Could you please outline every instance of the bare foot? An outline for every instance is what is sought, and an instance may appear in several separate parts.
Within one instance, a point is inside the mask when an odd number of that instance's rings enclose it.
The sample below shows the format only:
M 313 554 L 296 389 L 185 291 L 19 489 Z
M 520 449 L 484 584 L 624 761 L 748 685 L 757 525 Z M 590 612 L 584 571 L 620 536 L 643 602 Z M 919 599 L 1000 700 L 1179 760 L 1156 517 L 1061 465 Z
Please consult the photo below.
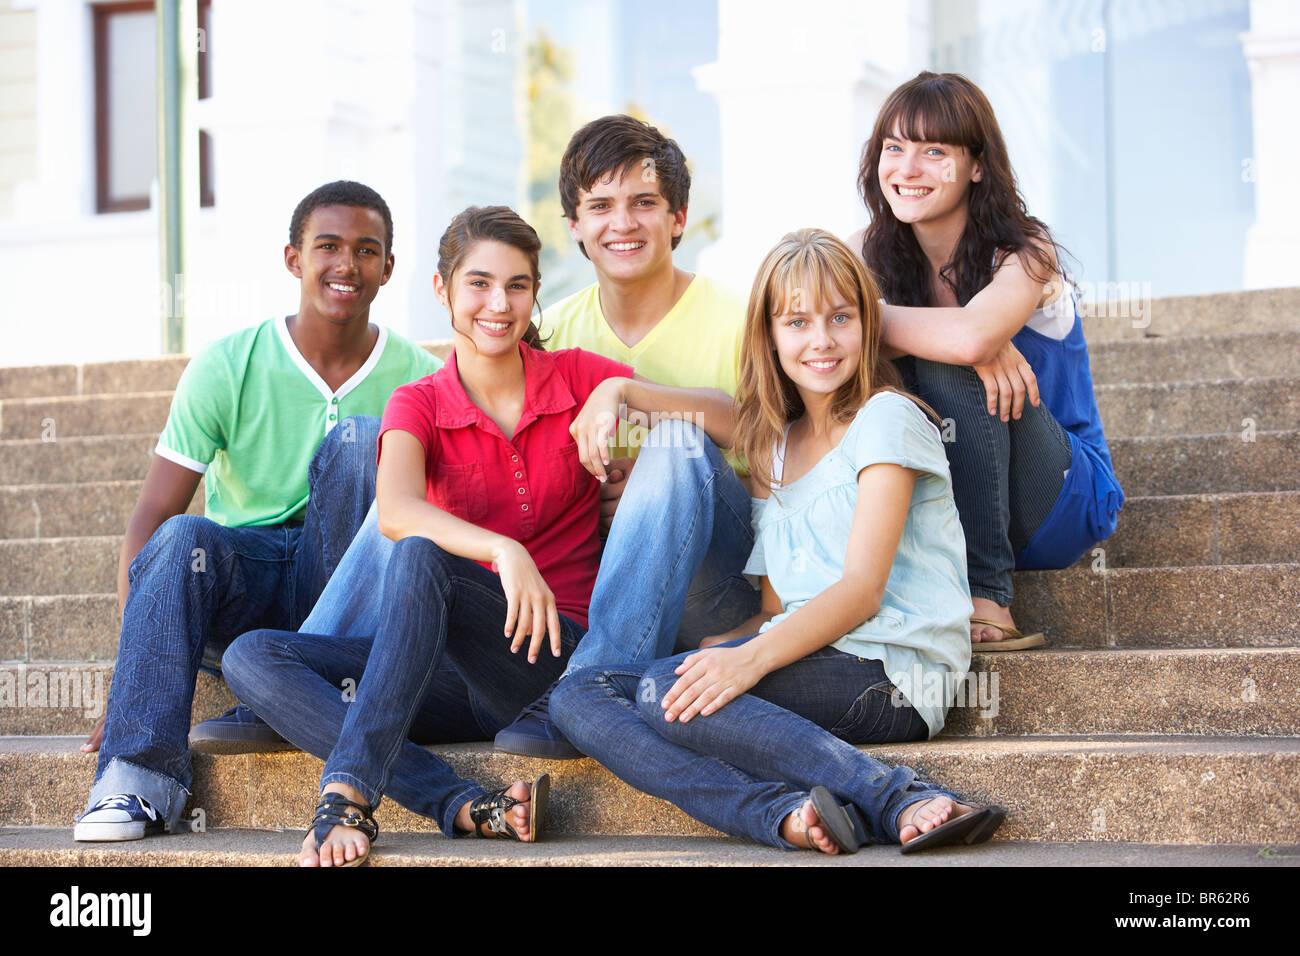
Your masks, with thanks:
M 928 800 L 918 801 L 910 804 L 901 811 L 896 822 L 901 844 L 906 844 L 950 820 L 964 815 L 972 810 L 971 806 L 959 803 L 947 797 L 936 797 Z
M 304 840 L 298 861 L 301 867 L 319 866 L 323 867 L 348 865 L 365 858 L 369 849 L 369 839 L 355 827 L 336 825 L 329 832 L 317 852 L 314 832 L 309 831 Z M 330 783 L 323 788 L 322 794 L 332 792 L 337 793 L 354 802 L 365 805 L 366 801 L 355 788 L 339 783 Z
M 994 621 L 1007 627 L 1014 627 L 1014 621 L 1008 607 L 1002 607 L 995 602 L 986 598 L 972 597 L 974 612 L 972 617 Z M 1003 627 L 970 623 L 971 643 L 998 642 L 1006 637 Z
M 810 798 L 796 810 L 787 815 L 781 826 L 781 837 L 794 846 L 818 850 L 829 855 L 836 855 L 840 852 L 838 847 L 830 838 L 813 806 Z
M 505 821 L 518 833 L 520 842 L 532 842 L 529 824 L 530 803 L 532 794 L 530 785 L 523 781 L 517 781 L 507 790 L 507 795 L 521 802 L 506 812 Z M 463 804 L 457 813 L 454 824 L 457 829 L 464 832 L 475 832 L 476 826 L 471 818 L 470 809 L 473 799 Z M 500 835 L 493 832 L 486 822 L 481 828 L 481 835 L 491 837 Z

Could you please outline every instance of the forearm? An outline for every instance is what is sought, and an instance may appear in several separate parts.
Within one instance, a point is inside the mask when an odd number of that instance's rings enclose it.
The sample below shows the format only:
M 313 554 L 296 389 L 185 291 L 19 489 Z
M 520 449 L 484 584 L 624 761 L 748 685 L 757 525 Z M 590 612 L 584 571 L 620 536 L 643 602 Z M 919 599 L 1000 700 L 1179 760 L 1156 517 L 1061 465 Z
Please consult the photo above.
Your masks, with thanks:
M 780 612 L 770 611 L 761 611 L 752 617 L 729 631 L 718 635 L 711 639 L 710 644 L 716 644 L 726 642 L 758 633 L 760 628 Z
M 175 515 L 171 513 L 144 509 L 137 505 L 128 521 L 123 544 L 120 552 L 117 576 L 117 592 L 119 616 L 123 614 L 129 591 L 129 570 L 132 562 L 162 524 Z
M 823 591 L 784 620 L 746 644 L 765 674 L 773 672 L 818 650 L 831 644 L 876 613 L 882 596 L 864 582 L 842 579 Z
M 481 562 L 495 562 L 503 549 L 517 543 L 512 539 L 459 518 L 441 509 L 424 499 L 405 494 L 384 495 L 382 489 L 377 499 L 379 531 L 394 542 L 407 537 L 418 536 L 431 540 L 446 552 Z
M 638 412 L 654 421 L 657 416 L 681 417 L 693 422 L 705 431 L 714 444 L 721 448 L 730 448 L 733 442 L 734 418 L 734 405 L 731 397 L 719 389 L 703 388 L 678 388 L 630 379 L 621 379 L 620 400 L 630 410 Z
M 882 346 L 900 353 L 950 365 L 976 365 L 985 363 L 1005 341 L 995 342 L 997 335 L 979 316 L 959 307 L 914 308 L 882 304 Z
M 119 617 L 123 614 L 129 591 L 129 569 L 132 562 L 161 522 L 153 523 L 146 521 L 139 521 L 134 513 L 128 524 L 124 541 L 120 552 L 117 573 L 117 592 Z M 144 526 L 152 524 L 147 531 Z

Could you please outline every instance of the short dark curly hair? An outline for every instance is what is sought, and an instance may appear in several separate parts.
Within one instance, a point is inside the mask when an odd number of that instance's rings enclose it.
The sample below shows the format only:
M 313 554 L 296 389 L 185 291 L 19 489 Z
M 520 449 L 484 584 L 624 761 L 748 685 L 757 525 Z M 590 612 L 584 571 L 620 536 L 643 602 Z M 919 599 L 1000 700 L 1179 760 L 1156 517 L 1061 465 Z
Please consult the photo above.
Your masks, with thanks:
M 684 154 L 676 142 L 649 124 L 625 114 L 604 116 L 587 124 L 572 136 L 561 161 L 559 187 L 564 215 L 571 220 L 576 220 L 580 192 L 614 174 L 622 174 L 634 168 L 651 169 L 670 210 L 675 213 L 688 204 L 691 177 Z M 681 235 L 672 238 L 672 249 L 680 243 Z M 578 247 L 586 254 L 581 242 Z
M 344 205 L 370 209 L 379 213 L 385 226 L 385 255 L 392 254 L 393 228 L 391 212 L 385 200 L 373 189 L 363 184 L 352 181 L 341 180 L 322 185 L 311 192 L 300 201 L 292 214 L 289 231 L 289 243 L 296 249 L 301 248 L 303 231 L 307 219 L 312 212 L 321 207 L 331 205 Z

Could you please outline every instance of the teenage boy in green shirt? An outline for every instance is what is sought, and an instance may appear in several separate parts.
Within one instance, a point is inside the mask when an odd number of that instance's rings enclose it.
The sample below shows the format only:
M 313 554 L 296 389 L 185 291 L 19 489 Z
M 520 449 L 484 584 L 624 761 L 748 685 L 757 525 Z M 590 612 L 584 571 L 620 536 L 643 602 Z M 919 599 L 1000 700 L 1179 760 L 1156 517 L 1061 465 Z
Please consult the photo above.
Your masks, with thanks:
M 318 188 L 300 202 L 292 217 L 284 264 L 301 283 L 298 313 L 266 322 L 215 342 L 189 364 L 178 385 L 169 416 L 126 533 L 117 576 L 122 628 L 105 721 L 82 750 L 100 750 L 94 788 L 74 831 L 76 840 L 105 841 L 135 839 L 177 824 L 193 779 L 187 739 L 197 669 L 237 636 L 253 628 L 298 628 L 343 555 L 373 500 L 378 420 L 379 416 L 394 388 L 438 370 L 442 363 L 412 343 L 369 322 L 369 306 L 393 270 L 391 213 L 381 196 L 359 183 L 335 182 Z M 207 725 L 217 733 L 266 735 L 269 730 L 242 707 Z M 206 476 L 206 518 L 184 514 L 202 476 Z

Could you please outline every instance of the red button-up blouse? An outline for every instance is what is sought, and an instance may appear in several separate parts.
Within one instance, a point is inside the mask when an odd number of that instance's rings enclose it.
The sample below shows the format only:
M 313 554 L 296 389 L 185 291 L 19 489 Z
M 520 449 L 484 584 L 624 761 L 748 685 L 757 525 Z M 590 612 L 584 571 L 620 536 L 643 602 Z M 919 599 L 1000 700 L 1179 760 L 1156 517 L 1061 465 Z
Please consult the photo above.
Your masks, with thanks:
M 426 497 L 429 502 L 458 517 L 523 543 L 556 598 L 558 611 L 585 627 L 600 554 L 598 531 L 598 481 L 579 464 L 577 446 L 567 430 L 597 384 L 608 378 L 633 375 L 632 367 L 577 348 L 549 353 L 520 344 L 525 373 L 525 405 L 513 438 L 508 439 L 493 420 L 469 400 L 460 382 L 454 351 L 439 372 L 396 389 L 386 406 L 380 434 L 396 427 L 418 438 L 426 452 Z

